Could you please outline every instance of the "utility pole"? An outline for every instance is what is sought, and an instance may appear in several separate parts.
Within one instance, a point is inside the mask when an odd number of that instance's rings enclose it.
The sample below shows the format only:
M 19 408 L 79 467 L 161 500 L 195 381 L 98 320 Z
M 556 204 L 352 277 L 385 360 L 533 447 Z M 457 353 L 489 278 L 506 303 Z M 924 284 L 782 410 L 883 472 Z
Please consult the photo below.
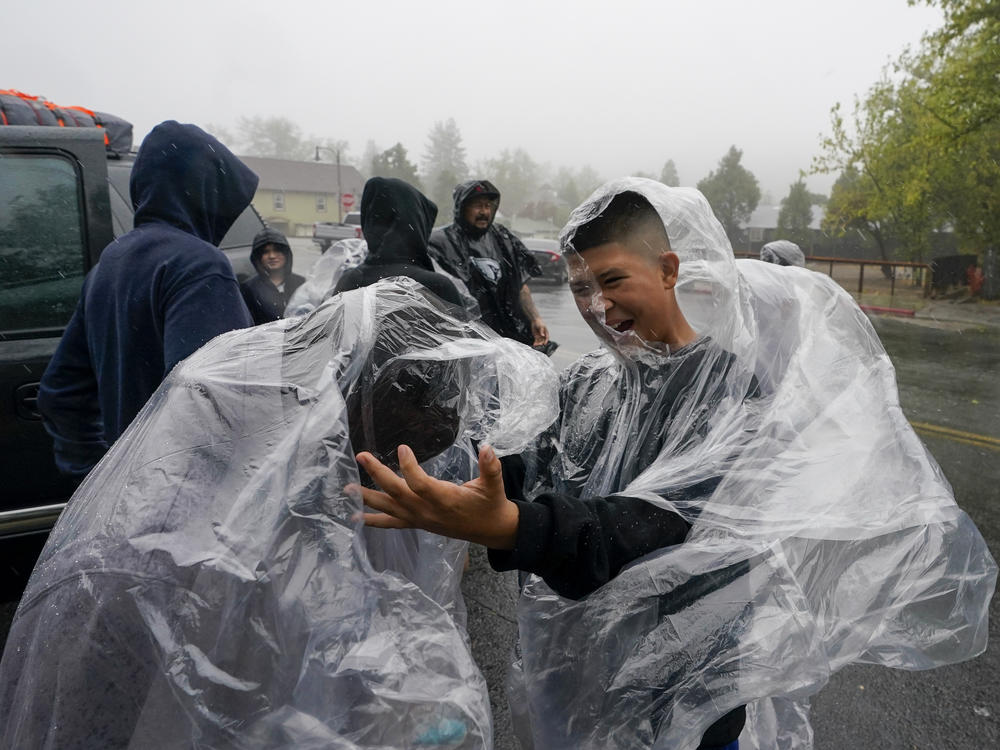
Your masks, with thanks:
M 320 154 L 320 150 L 332 151 L 335 155 L 335 159 L 337 174 L 337 189 L 338 224 L 343 222 L 342 190 L 341 173 L 340 150 L 316 145 L 314 160 L 317 162 L 321 161 Z

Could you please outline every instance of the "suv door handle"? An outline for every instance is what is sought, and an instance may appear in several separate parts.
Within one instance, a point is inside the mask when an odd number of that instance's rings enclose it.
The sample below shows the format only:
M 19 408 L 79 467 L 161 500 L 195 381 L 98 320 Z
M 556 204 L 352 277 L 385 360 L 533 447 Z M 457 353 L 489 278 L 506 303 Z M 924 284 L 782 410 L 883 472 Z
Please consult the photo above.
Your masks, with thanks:
M 15 392 L 15 400 L 17 415 L 23 419 L 35 421 L 40 421 L 42 417 L 37 407 L 39 388 L 40 384 L 36 382 L 23 385 L 17 388 Z

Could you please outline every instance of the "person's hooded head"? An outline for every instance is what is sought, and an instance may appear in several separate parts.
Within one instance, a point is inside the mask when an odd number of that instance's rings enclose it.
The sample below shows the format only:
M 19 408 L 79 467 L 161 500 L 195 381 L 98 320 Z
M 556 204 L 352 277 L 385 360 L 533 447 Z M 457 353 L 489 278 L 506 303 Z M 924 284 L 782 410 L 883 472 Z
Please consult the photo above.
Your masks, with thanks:
M 486 180 L 470 180 L 456 186 L 453 191 L 454 205 L 454 222 L 468 233 L 475 237 L 481 236 L 487 232 L 495 219 L 501 196 L 499 190 L 490 182 Z
M 775 240 L 762 246 L 760 252 L 760 260 L 782 266 L 788 266 L 805 267 L 805 257 L 803 252 L 797 244 L 787 240 Z
M 249 206 L 258 184 L 258 177 L 218 140 L 194 125 L 166 121 L 156 126 L 143 141 L 131 172 L 130 193 L 134 211 L 134 226 L 156 221 L 170 225 L 217 246 L 240 214 Z
M 624 177 L 601 186 L 573 211 L 559 238 L 571 272 L 571 283 L 580 311 L 597 334 L 619 352 L 680 345 L 694 333 L 712 338 L 737 354 L 752 339 L 753 328 L 729 241 L 703 194 L 691 188 L 670 188 L 654 180 Z
M 366 263 L 372 265 L 414 264 L 430 271 L 434 269 L 428 253 L 427 244 L 438 210 L 436 205 L 410 184 L 396 178 L 373 177 L 366 182 L 361 201 L 361 226 L 369 251 Z
M 679 348 L 696 337 L 677 305 L 674 289 L 678 281 L 679 258 L 672 249 L 663 221 L 649 200 L 636 191 L 624 191 L 614 195 L 600 212 L 578 227 L 563 245 L 572 249 L 566 256 L 571 272 L 571 289 L 582 315 L 601 337 L 612 342 L 619 337 L 605 334 L 637 335 L 643 342 Z
M 275 276 L 279 276 L 282 280 L 288 278 L 292 271 L 293 255 L 286 237 L 280 232 L 270 227 L 266 227 L 254 237 L 251 254 L 251 263 L 260 276 L 270 279 Z

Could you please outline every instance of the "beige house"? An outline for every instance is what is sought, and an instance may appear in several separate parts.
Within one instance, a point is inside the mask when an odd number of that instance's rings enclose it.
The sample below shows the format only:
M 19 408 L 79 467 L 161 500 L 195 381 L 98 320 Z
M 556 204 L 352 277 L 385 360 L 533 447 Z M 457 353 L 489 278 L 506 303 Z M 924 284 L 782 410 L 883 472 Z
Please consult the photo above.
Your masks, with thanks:
M 330 163 L 241 156 L 241 160 L 259 176 L 259 183 L 252 204 L 267 224 L 290 236 L 312 236 L 314 222 L 338 222 L 349 211 L 358 211 L 364 179 L 355 167 L 344 165 L 338 166 Z

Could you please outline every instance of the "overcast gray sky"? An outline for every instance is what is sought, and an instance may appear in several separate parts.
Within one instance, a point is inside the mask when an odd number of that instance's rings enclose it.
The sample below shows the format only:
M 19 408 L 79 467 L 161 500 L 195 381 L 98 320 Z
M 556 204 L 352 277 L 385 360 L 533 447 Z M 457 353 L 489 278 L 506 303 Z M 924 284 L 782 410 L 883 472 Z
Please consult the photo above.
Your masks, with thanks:
M 661 0 L 459 2 L 428 0 L 271 0 L 122 1 L 38 0 L 6 3 L 2 88 L 16 88 L 65 105 L 79 105 L 119 115 L 134 122 L 137 139 L 164 118 L 233 128 L 239 115 L 286 116 L 315 136 L 346 139 L 357 159 L 370 138 L 384 149 L 400 140 L 418 162 L 433 122 L 454 116 L 462 132 L 470 163 L 493 156 L 503 148 L 523 147 L 539 162 L 577 167 L 588 163 L 607 179 L 640 170 L 658 173 L 666 158 L 674 159 L 683 184 L 693 184 L 709 173 L 732 143 L 744 150 L 743 163 L 778 200 L 816 154 L 834 102 L 849 104 L 878 78 L 883 65 L 941 22 L 937 9 L 907 6 L 906 0 Z M 811 177 L 810 189 L 826 192 L 833 178 Z

